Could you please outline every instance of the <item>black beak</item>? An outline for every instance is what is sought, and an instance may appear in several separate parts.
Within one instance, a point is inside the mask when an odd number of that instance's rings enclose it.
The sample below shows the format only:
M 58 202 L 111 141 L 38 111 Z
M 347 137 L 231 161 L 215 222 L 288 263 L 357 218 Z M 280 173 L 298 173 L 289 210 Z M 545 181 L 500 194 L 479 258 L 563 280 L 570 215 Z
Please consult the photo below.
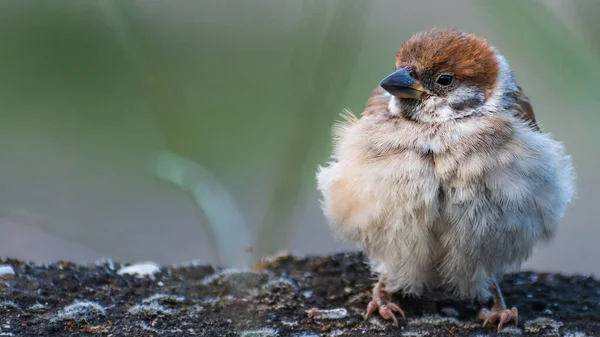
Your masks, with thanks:
M 404 67 L 389 75 L 381 81 L 379 85 L 385 90 L 395 97 L 402 98 L 420 99 L 421 95 L 424 93 L 424 89 L 420 82 L 410 75 L 407 67 Z

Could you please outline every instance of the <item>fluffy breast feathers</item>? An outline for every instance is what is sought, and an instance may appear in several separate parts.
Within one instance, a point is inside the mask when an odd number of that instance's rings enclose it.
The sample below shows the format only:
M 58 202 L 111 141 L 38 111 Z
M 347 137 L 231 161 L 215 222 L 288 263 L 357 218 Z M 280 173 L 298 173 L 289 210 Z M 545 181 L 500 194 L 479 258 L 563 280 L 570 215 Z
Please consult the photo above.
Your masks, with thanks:
M 535 244 L 550 239 L 574 193 L 574 173 L 571 161 L 561 144 L 539 130 L 531 109 L 522 104 L 513 107 L 509 113 L 492 113 L 445 123 L 418 123 L 390 113 L 389 95 L 378 87 L 373 93 L 361 118 L 346 112 L 344 121 L 335 126 L 332 162 L 318 169 L 317 178 L 318 188 L 322 195 L 322 207 L 328 222 L 335 232 L 356 243 L 370 259 L 374 272 L 385 276 L 392 291 L 401 290 L 407 293 L 418 293 L 429 287 L 445 286 L 461 298 L 488 297 L 491 279 L 516 268 L 530 255 Z

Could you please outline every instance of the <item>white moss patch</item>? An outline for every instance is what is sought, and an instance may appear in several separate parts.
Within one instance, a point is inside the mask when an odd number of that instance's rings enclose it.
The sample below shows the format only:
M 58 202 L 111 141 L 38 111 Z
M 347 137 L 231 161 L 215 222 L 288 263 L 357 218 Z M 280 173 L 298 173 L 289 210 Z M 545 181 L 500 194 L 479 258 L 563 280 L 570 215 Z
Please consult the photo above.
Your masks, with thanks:
M 304 298 L 308 299 L 312 297 L 313 296 L 313 292 L 309 290 L 308 291 L 304 291 L 302 294 Z
M 42 312 L 47 310 L 48 309 L 45 305 L 40 303 L 36 303 L 36 304 L 30 306 L 27 310 L 29 311 L 38 312 Z
M 203 299 L 203 302 L 207 304 L 216 304 L 220 302 L 221 300 L 221 298 L 220 297 L 212 296 L 213 297 L 208 297 Z
M 524 326 L 527 333 L 538 333 L 543 330 L 549 329 L 548 333 L 558 335 L 560 329 L 563 325 L 563 323 L 558 321 L 543 317 L 539 318 L 525 322 Z
M 513 326 L 505 326 L 507 325 L 503 326 L 501 333 L 511 335 L 522 335 L 523 333 L 521 329 Z
M 147 276 L 154 280 L 154 274 L 160 272 L 160 267 L 158 264 L 151 262 L 143 262 L 121 268 L 117 273 L 120 275 L 124 275 L 127 274 L 134 275 L 137 277 L 143 278 Z
M 437 315 L 433 316 L 426 316 L 418 318 L 411 319 L 408 321 L 408 325 L 411 326 L 431 325 L 438 326 L 447 326 L 452 325 L 459 326 L 463 325 L 459 321 L 454 318 L 447 317 Z
M 249 330 L 240 332 L 240 337 L 278 337 L 279 335 L 277 330 L 269 328 L 261 328 L 263 329 L 253 330 Z
M 257 277 L 263 277 L 266 273 L 260 271 L 256 271 L 248 269 L 237 269 L 231 268 L 222 270 L 204 278 L 201 282 L 204 285 L 208 285 L 213 283 L 219 280 L 226 280 L 230 279 L 235 276 L 250 277 L 248 278 Z
M 371 315 L 373 316 L 369 317 L 368 322 L 371 324 L 370 329 L 371 330 L 384 331 L 387 327 L 383 320 L 383 319 L 376 315 Z M 356 311 L 359 315 L 363 315 L 362 311 L 360 312 Z
M 411 330 L 407 331 L 403 331 L 402 334 L 403 337 L 425 337 L 429 335 L 429 333 L 427 332 L 423 332 Z
M 298 322 L 296 321 L 288 321 L 282 320 L 281 323 L 283 326 L 291 327 L 295 327 L 298 326 Z
M 97 266 L 101 267 L 105 267 L 111 270 L 116 270 L 115 265 L 113 260 L 108 258 L 103 258 L 101 259 L 96 261 L 95 264 Z
M 163 294 L 156 294 L 142 300 L 142 303 L 147 304 L 154 302 L 155 302 L 166 305 L 173 305 L 182 303 L 186 300 L 183 296 L 179 296 Z
M 154 333 L 158 333 L 160 332 L 156 329 L 147 324 L 146 322 L 141 321 L 136 323 L 136 325 L 142 329 L 142 330 Z
M 64 321 L 68 320 L 79 321 L 88 321 L 92 320 L 101 316 L 106 316 L 106 309 L 96 302 L 88 301 L 75 301 L 75 302 L 67 306 L 60 311 L 56 316 L 51 319 L 53 321 Z
M 20 308 L 15 302 L 11 301 L 2 301 L 4 302 L 0 302 L 0 306 L 6 309 L 19 310 L 20 310 Z
M 297 292 L 298 288 L 298 287 L 295 282 L 291 279 L 283 277 L 281 277 L 270 281 L 261 287 L 265 290 L 270 290 L 280 288 L 284 288 L 288 287 Z
M 137 304 L 133 306 L 128 309 L 128 313 L 131 315 L 142 318 L 152 318 L 158 316 L 168 316 L 173 314 L 173 311 L 164 307 L 164 306 L 156 302 L 147 303 Z
M 0 265 L 0 277 L 9 276 L 16 274 L 15 273 L 13 267 L 9 265 Z
M 567 337 L 591 337 L 591 335 L 588 335 L 582 332 L 577 332 L 577 331 L 575 332 L 567 332 L 562 336 Z

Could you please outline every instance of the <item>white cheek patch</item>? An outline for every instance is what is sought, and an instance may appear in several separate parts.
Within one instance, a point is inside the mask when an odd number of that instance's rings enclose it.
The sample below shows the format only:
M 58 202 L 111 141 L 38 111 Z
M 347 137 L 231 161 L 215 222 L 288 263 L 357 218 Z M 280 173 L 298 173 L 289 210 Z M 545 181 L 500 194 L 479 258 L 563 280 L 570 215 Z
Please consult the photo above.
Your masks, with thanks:
M 440 98 L 433 96 L 432 96 L 427 99 L 421 102 L 421 106 L 420 110 L 424 113 L 430 114 L 435 112 L 440 104 L 443 102 Z
M 397 98 L 393 96 L 388 93 L 389 97 L 388 109 L 391 115 L 395 116 L 399 116 L 400 114 L 400 106 L 399 108 L 400 103 Z
M 432 96 L 427 99 L 421 102 L 417 112 L 414 116 L 414 118 L 420 121 L 425 122 L 439 122 L 451 119 L 453 113 L 451 109 L 447 106 L 447 103 L 445 99 L 436 96 Z
M 444 122 L 474 114 L 478 107 L 469 107 L 470 101 L 478 98 L 482 103 L 484 100 L 484 95 L 475 87 L 460 87 L 455 90 L 447 97 L 439 97 L 433 96 L 422 102 L 415 117 L 424 122 L 435 122 L 437 123 Z M 456 107 L 460 107 L 462 105 L 466 106 L 463 108 L 458 108 L 461 110 L 456 110 Z M 477 103 L 476 101 L 472 103 Z
M 474 97 L 479 97 L 483 102 L 484 97 L 480 90 L 475 87 L 460 87 L 455 90 L 449 98 L 448 103 L 450 105 L 470 100 Z
M 445 105 L 437 109 L 435 114 L 436 119 L 441 120 L 443 121 L 452 119 L 452 117 L 456 115 L 455 111 L 447 105 Z

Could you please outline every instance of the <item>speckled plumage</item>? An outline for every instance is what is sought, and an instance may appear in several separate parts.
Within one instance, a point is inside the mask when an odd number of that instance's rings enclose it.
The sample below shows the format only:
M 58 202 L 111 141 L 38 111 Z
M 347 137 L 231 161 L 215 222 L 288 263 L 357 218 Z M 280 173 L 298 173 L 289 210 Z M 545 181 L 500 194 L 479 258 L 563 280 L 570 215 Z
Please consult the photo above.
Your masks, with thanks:
M 439 73 L 435 66 L 444 63 L 443 72 L 454 72 L 458 82 L 447 95 L 432 95 L 421 101 L 398 99 L 380 88 L 375 89 L 361 118 L 346 112 L 345 120 L 334 127 L 333 161 L 318 169 L 317 180 L 325 215 L 334 232 L 358 244 L 370 260 L 374 272 L 384 279 L 387 291 L 418 295 L 430 287 L 445 287 L 458 298 L 489 298 L 491 285 L 506 272 L 517 270 L 530 255 L 535 244 L 551 239 L 575 192 L 573 165 L 562 144 L 539 130 L 528 100 L 517 85 L 510 68 L 502 55 L 481 38 L 455 31 L 432 30 L 415 36 L 402 46 L 396 61 L 396 67 L 410 65 L 417 68 L 416 77 L 425 83 L 426 77 L 418 78 L 420 73 Z M 455 44 L 449 47 L 454 53 L 460 53 L 462 43 L 475 56 L 463 58 L 467 64 L 452 63 L 453 55 L 438 51 L 434 61 L 426 53 L 440 49 L 444 36 L 450 36 Z M 494 80 L 480 75 L 487 71 Z M 460 76 L 467 72 L 475 77 Z

